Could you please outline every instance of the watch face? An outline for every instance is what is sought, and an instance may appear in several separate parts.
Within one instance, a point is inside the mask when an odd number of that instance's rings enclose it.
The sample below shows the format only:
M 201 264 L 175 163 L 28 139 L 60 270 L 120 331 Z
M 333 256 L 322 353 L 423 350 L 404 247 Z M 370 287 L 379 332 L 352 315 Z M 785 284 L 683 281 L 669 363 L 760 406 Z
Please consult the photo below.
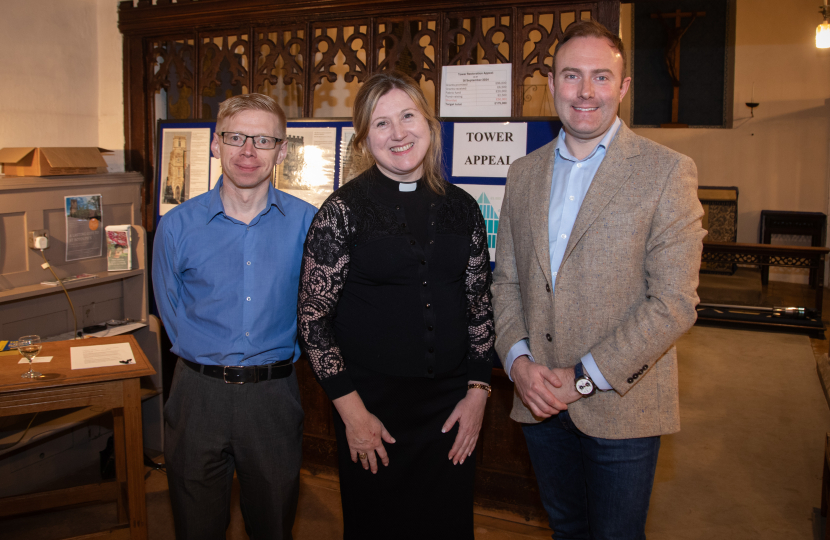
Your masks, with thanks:
M 594 386 L 591 380 L 587 378 L 581 378 L 576 381 L 575 385 L 577 392 L 583 395 L 587 395 L 591 394 L 594 390 Z

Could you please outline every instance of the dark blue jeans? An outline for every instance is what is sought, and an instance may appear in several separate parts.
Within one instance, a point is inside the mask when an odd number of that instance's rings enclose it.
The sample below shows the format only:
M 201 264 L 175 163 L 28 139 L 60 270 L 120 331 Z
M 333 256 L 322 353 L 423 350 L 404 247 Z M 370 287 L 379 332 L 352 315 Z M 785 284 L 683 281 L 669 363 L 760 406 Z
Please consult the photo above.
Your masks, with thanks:
M 572 422 L 567 411 L 538 424 L 525 424 L 523 430 L 539 486 L 541 497 L 557 540 L 645 540 L 645 526 L 660 444 L 660 437 L 614 440 L 591 437 L 581 432 Z

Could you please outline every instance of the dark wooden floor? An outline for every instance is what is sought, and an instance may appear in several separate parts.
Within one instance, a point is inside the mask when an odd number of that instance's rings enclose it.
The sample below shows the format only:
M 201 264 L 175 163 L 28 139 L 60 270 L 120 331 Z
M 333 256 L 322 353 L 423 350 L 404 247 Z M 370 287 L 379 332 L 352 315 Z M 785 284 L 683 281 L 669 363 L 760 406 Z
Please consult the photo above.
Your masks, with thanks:
M 513 385 L 502 369 L 496 369 L 492 375 L 493 393 L 487 408 L 480 438 L 476 449 L 477 467 L 475 500 L 478 507 L 495 512 L 506 512 L 534 522 L 544 522 L 546 518 L 541 503 L 536 482 L 520 425 L 509 419 L 513 396 Z M 757 269 L 741 269 L 735 276 L 701 276 L 700 296 L 702 300 L 711 303 L 765 306 L 794 306 L 813 307 L 816 291 L 805 284 L 772 281 L 766 286 L 761 286 L 760 273 Z M 331 404 L 314 378 L 307 362 L 297 363 L 303 403 L 306 413 L 304 440 L 304 466 L 313 472 L 337 473 L 336 446 L 332 421 Z M 811 342 L 817 355 L 828 352 L 827 340 L 814 338 Z M 770 332 L 770 328 L 748 327 L 753 330 Z M 830 302 L 824 302 L 830 310 Z
M 782 281 L 771 281 L 765 286 L 761 285 L 759 268 L 739 268 L 734 276 L 701 275 L 701 282 L 698 291 L 701 303 L 728 304 L 775 307 L 798 307 L 815 308 L 815 289 L 804 283 L 794 283 Z M 818 356 L 828 353 L 828 341 L 825 337 L 810 335 L 814 353 Z M 830 288 L 824 287 L 823 292 L 823 301 L 822 320 L 825 327 L 830 326 Z M 766 327 L 754 328 L 760 331 L 774 331 Z M 801 278 L 804 279 L 807 275 L 806 271 L 801 271 Z M 794 330 L 781 330 L 788 333 Z M 747 330 L 753 327 L 742 327 Z

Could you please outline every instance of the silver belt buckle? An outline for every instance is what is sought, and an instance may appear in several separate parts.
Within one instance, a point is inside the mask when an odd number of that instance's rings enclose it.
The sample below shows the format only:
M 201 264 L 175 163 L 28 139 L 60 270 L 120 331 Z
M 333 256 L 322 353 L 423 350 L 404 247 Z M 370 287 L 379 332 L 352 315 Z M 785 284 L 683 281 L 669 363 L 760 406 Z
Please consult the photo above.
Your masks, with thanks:
M 245 381 L 236 382 L 228 381 L 227 378 L 227 369 L 230 368 L 242 368 L 246 366 L 224 366 L 223 369 L 223 379 L 224 383 L 229 384 L 233 384 L 240 385 L 245 383 Z

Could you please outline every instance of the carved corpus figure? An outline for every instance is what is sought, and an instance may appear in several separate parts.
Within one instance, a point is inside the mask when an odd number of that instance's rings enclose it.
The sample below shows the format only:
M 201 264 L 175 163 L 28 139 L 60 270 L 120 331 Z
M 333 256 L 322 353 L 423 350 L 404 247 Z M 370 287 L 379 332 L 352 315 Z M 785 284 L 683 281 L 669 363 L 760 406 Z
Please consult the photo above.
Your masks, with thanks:
M 678 123 L 679 109 L 680 67 L 680 50 L 681 40 L 698 16 L 705 16 L 706 12 L 682 12 L 678 8 L 674 13 L 653 13 L 650 18 L 661 20 L 666 29 L 668 38 L 665 50 L 664 58 L 667 70 L 672 81 L 673 88 L 672 109 L 672 119 L 670 124 L 662 124 L 661 127 L 688 127 L 688 125 Z M 681 19 L 689 17 L 693 18 L 684 28 L 681 24 Z M 673 28 L 667 21 L 672 18 L 676 21 Z

